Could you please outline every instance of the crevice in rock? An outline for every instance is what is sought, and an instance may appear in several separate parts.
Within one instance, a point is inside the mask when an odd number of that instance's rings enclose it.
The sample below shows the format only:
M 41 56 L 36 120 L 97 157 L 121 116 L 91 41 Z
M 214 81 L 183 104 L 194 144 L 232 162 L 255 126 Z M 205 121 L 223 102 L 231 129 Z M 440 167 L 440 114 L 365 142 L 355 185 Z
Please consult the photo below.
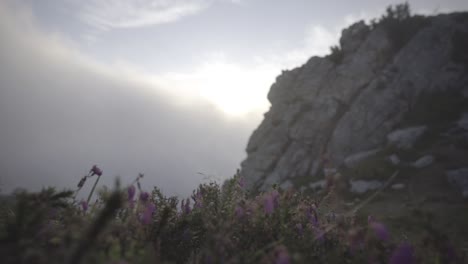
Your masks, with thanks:
M 278 155 L 272 163 L 264 172 L 263 176 L 260 177 L 256 182 L 254 186 L 254 188 L 257 192 L 260 189 L 265 181 L 266 178 L 276 169 L 279 162 L 283 155 Z M 286 153 L 289 148 L 293 142 L 293 140 L 288 137 L 287 141 L 282 148 L 280 152 L 281 153 Z

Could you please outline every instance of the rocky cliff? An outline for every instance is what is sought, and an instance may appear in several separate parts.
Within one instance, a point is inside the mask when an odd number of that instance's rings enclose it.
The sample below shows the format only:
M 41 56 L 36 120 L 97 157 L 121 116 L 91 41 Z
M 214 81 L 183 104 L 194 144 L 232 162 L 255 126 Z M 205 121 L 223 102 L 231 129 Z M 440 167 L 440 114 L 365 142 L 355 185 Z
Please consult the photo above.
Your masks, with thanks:
M 363 192 L 381 184 L 381 177 L 388 177 L 395 170 L 405 170 L 410 173 L 429 167 L 443 175 L 445 181 L 453 183 L 468 195 L 468 13 L 454 13 L 428 17 L 416 16 L 388 17 L 369 25 L 361 21 L 343 30 L 339 48 L 334 48 L 333 53 L 325 57 L 313 57 L 300 67 L 282 72 L 271 87 L 268 98 L 272 105 L 262 122 L 252 135 L 247 146 L 248 157 L 241 163 L 241 174 L 245 177 L 247 186 L 257 190 L 263 190 L 276 183 L 285 188 L 292 186 L 303 189 L 310 189 L 323 185 L 324 166 L 335 169 L 345 176 L 352 189 L 357 192 Z M 395 185 L 395 189 L 407 187 L 407 182 L 403 179 Z

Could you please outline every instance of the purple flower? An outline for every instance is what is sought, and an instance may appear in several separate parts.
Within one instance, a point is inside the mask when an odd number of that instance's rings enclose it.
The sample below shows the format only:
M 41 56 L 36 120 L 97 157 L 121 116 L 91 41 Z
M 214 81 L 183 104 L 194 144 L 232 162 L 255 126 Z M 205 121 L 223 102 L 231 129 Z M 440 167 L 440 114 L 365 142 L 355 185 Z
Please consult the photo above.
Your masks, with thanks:
M 142 192 L 141 194 L 140 192 L 140 197 L 139 199 L 143 202 L 147 202 L 149 198 L 149 193 L 147 192 Z
M 279 249 L 278 247 L 276 254 L 277 252 L 277 258 L 276 256 L 275 264 L 287 264 L 291 263 L 290 257 L 286 248 L 282 247 L 280 247 Z
M 276 190 L 266 195 L 264 199 L 264 209 L 266 214 L 272 214 L 275 208 L 277 208 L 279 204 L 279 194 Z
M 85 201 L 83 200 L 79 203 L 83 211 L 86 212 L 88 209 L 88 203 Z
M 96 166 L 98 165 L 94 165 L 91 169 L 90 171 L 91 175 L 91 176 L 96 175 L 100 176 L 102 175 L 102 171 L 101 169 Z
M 141 216 L 140 220 L 143 224 L 147 225 L 151 223 L 152 222 L 152 218 L 154 211 L 155 213 L 156 207 L 153 203 L 148 203 L 148 204 L 145 209 L 145 210 Z
M 242 218 L 244 215 L 244 210 L 241 206 L 237 206 L 235 210 L 235 214 L 237 218 Z
M 414 263 L 413 252 L 413 248 L 409 243 L 405 242 L 403 242 L 394 250 L 388 263 L 391 264 L 410 264 Z
M 390 235 L 386 227 L 381 223 L 377 222 L 374 222 L 370 223 L 370 225 L 371 229 L 372 228 L 374 232 L 377 237 L 378 238 L 383 241 L 388 241 L 390 237 Z
M 183 204 L 183 211 L 185 214 L 189 214 L 191 211 L 190 203 L 190 199 L 188 197 L 185 202 L 185 204 Z
M 201 208 L 202 206 L 202 198 L 203 200 L 202 192 L 199 190 L 197 190 L 197 192 L 193 197 L 195 202 L 194 203 L 194 208 Z
M 128 196 L 128 201 L 133 201 L 133 199 L 135 195 L 136 190 L 134 186 L 132 184 L 130 187 L 129 186 L 127 190 Z
M 296 224 L 296 228 L 299 236 L 302 236 L 304 232 L 303 225 L 301 223 L 297 223 L 299 224 Z
M 315 227 L 313 228 L 315 235 L 315 240 L 320 241 L 318 242 L 323 242 L 325 238 L 325 234 L 324 230 L 323 230 L 319 228 Z
M 317 213 L 314 207 L 312 206 L 311 206 L 307 209 L 306 214 L 306 215 L 309 220 L 313 225 L 314 227 L 318 227 L 319 224 L 318 221 Z
M 364 234 L 358 230 L 356 229 L 351 229 L 348 234 L 348 239 L 351 252 L 352 253 L 359 249 L 362 249 L 364 245 Z
M 245 186 L 245 178 L 244 177 L 240 177 L 238 183 L 239 187 L 243 189 Z

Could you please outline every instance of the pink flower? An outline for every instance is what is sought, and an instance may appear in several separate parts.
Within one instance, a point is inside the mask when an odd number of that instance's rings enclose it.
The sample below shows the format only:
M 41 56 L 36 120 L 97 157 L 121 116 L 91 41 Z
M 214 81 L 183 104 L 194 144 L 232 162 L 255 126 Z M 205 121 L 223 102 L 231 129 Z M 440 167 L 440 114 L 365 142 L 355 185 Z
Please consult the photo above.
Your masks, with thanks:
M 96 175 L 101 176 L 102 174 L 102 170 L 97 167 L 97 165 L 94 165 L 91 169 L 90 171 L 91 175 L 91 176 Z
M 155 213 L 156 207 L 153 203 L 148 203 L 148 204 L 145 209 L 145 210 L 141 216 L 140 220 L 143 224 L 147 225 L 151 223 L 152 222 L 152 218 L 154 211 Z
M 85 201 L 83 200 L 79 203 L 83 211 L 86 212 L 88 209 L 88 203 Z

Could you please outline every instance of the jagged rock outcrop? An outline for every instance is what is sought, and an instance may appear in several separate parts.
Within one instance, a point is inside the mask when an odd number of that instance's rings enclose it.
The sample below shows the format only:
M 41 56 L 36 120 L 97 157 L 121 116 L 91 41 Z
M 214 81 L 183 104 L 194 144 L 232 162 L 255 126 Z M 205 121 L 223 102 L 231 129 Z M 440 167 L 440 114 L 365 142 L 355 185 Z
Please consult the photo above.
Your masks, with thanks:
M 468 33 L 468 15 L 463 13 L 425 17 L 423 22 L 402 45 L 397 44 L 384 26 L 370 26 L 361 21 L 344 30 L 340 42 L 341 48 L 338 61 L 332 57 L 312 57 L 303 66 L 283 72 L 272 86 L 268 95 L 271 106 L 259 127 L 254 131 L 247 145 L 247 158 L 242 162 L 241 171 L 245 178 L 247 185 L 257 190 L 264 189 L 275 183 L 301 185 L 322 180 L 322 160 L 325 156 L 337 168 L 346 161 L 354 163 L 362 152 L 372 156 L 379 151 L 385 151 L 393 146 L 387 137 L 402 142 L 405 148 L 412 148 L 415 140 L 432 135 L 431 124 L 423 123 L 424 115 L 429 114 L 433 105 L 427 104 L 427 113 L 421 104 L 436 102 L 439 94 L 455 94 L 458 99 L 468 95 L 468 62 L 466 58 Z M 402 139 L 402 133 L 394 130 L 410 128 L 410 135 Z M 393 153 L 386 153 L 385 160 Z

